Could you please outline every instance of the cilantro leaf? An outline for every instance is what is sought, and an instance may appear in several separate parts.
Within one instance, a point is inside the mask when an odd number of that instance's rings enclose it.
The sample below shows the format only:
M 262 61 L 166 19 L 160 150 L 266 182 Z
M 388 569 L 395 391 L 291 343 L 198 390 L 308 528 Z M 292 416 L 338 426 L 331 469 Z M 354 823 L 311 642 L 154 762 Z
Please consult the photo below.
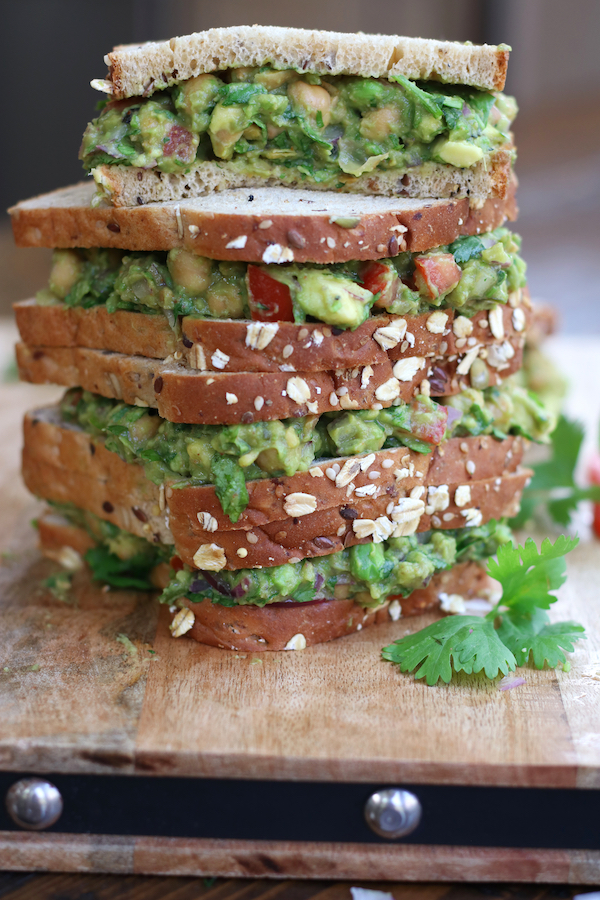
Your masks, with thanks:
M 156 589 L 150 580 L 150 568 L 147 555 L 141 553 L 123 560 L 110 551 L 108 547 L 99 545 L 87 551 L 84 558 L 90 567 L 93 580 L 118 588 L 151 591 Z
M 511 520 L 511 525 L 516 528 L 523 527 L 527 521 L 533 517 L 536 508 L 545 507 L 554 522 L 562 526 L 569 526 L 573 512 L 584 499 L 600 503 L 600 486 L 581 488 L 577 486 L 574 475 L 584 436 L 583 426 L 578 422 L 561 416 L 555 429 L 551 436 L 552 455 L 549 460 L 533 464 L 534 476 L 530 484 L 524 491 L 520 513 Z
M 211 473 L 215 487 L 215 492 L 221 504 L 223 510 L 233 523 L 237 522 L 240 516 L 248 504 L 249 498 L 244 473 L 235 459 L 220 454 L 211 462 Z
M 538 610 L 529 616 L 504 616 L 497 632 L 502 641 L 514 654 L 518 665 L 525 665 L 533 654 L 534 665 L 539 669 L 543 669 L 545 661 L 552 668 L 567 661 L 563 651 L 572 652 L 576 641 L 585 637 L 585 629 L 578 623 L 571 621 L 549 623 L 547 614 L 542 610 Z
M 453 671 L 463 671 L 468 674 L 484 671 L 488 678 L 493 678 L 501 672 L 505 674 L 514 669 L 516 664 L 514 656 L 498 637 L 492 622 L 473 616 L 452 616 L 440 620 L 412 635 L 408 635 L 382 650 L 383 658 L 399 665 L 401 672 L 415 671 L 415 679 L 425 678 L 429 686 L 436 684 L 439 679 L 446 683 L 450 682 Z
M 504 591 L 500 604 L 520 613 L 530 613 L 535 607 L 547 609 L 558 599 L 549 592 L 556 590 L 564 583 L 566 567 L 564 556 L 578 544 L 578 538 L 569 539 L 565 535 L 558 537 L 553 546 L 548 538 L 544 539 L 539 552 L 532 538 L 528 539 L 524 546 L 515 547 L 509 544 L 498 547 L 497 560 L 489 560 L 487 570 L 489 575 L 499 581 Z
M 414 634 L 405 637 L 382 649 L 383 659 L 397 664 L 402 672 L 413 672 L 416 679 L 425 678 L 427 685 L 435 685 L 440 679 L 446 683 L 450 682 L 453 672 L 477 673 L 483 671 L 490 680 L 527 663 L 532 656 L 536 668 L 543 668 L 546 662 L 552 667 L 566 663 L 565 652 L 572 652 L 574 643 L 584 636 L 584 627 L 572 621 L 551 624 L 545 610 L 558 599 L 553 593 L 565 582 L 565 555 L 577 545 L 578 539 L 562 535 L 552 544 L 548 538 L 543 541 L 539 550 L 531 538 L 522 545 L 503 544 L 497 550 L 497 560 L 488 561 L 488 574 L 497 579 L 503 587 L 502 598 L 484 618 L 461 615 L 444 618 Z

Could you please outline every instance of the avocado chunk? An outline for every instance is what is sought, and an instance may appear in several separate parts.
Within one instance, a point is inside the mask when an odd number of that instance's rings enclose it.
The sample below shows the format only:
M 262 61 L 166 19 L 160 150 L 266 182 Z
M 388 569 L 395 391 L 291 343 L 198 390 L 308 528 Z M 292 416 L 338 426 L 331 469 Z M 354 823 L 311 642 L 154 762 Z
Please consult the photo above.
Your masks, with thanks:
M 375 298 L 373 294 L 350 279 L 317 270 L 299 270 L 298 275 L 298 287 L 294 299 L 296 303 L 306 314 L 343 328 L 354 330 L 366 320 Z

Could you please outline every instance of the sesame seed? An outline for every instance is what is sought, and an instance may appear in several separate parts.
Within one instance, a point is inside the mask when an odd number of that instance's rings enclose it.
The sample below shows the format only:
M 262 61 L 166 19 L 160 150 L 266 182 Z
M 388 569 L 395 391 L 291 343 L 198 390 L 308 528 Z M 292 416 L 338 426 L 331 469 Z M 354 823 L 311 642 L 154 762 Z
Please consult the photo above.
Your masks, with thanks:
M 468 460 L 465 466 L 466 470 L 470 475 L 474 474 L 476 468 L 475 464 L 472 460 Z
M 254 406 L 257 411 L 259 411 L 263 408 L 264 404 L 264 398 L 261 396 L 257 396 L 254 400 Z
M 287 344 L 283 349 L 282 354 L 283 358 L 287 359 L 291 356 L 294 351 L 294 349 L 292 345 L 291 344 Z
M 246 536 L 247 541 L 251 544 L 254 544 L 258 543 L 258 537 L 254 534 L 252 532 L 248 532 Z

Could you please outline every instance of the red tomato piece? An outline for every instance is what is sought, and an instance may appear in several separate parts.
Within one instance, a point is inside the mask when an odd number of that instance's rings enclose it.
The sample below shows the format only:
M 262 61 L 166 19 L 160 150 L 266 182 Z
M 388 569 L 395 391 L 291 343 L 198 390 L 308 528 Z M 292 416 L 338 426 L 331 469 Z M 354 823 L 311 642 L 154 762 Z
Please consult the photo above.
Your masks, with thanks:
M 595 536 L 600 539 L 600 503 L 596 503 L 593 509 L 594 511 L 593 528 Z
M 373 294 L 381 293 L 375 305 L 378 307 L 388 308 L 396 297 L 399 277 L 395 269 L 391 264 L 379 261 L 368 261 L 361 266 L 360 273 L 360 278 L 362 286 Z
M 596 453 L 592 459 L 589 470 L 589 478 L 592 485 L 600 485 L 600 454 Z M 593 503 L 593 512 L 594 516 L 593 521 L 593 530 L 596 536 L 600 539 L 600 503 Z
M 411 433 L 419 440 L 435 445 L 440 444 L 445 434 L 448 415 L 448 409 L 440 404 L 436 404 L 434 409 L 417 399 L 410 404 L 412 412 L 411 419 Z
M 168 141 L 164 144 L 162 149 L 165 157 L 174 157 L 184 163 L 193 163 L 196 153 L 196 147 L 193 134 L 182 126 L 178 125 L 174 125 L 168 132 Z
M 419 288 L 426 291 L 431 299 L 436 299 L 446 294 L 458 285 L 462 273 L 460 268 L 456 263 L 452 254 L 435 254 L 431 256 L 417 257 L 415 261 L 415 279 Z
M 249 303 L 251 314 L 253 320 L 268 322 L 283 321 L 294 321 L 293 308 L 290 290 L 288 286 L 271 277 L 265 269 L 250 264 L 247 269 L 247 279 Z
M 183 561 L 177 556 L 173 556 L 170 560 L 170 567 L 175 571 L 179 571 L 183 569 L 184 565 Z
M 590 482 L 594 485 L 600 485 L 600 454 L 596 453 L 592 459 L 589 470 L 589 476 Z

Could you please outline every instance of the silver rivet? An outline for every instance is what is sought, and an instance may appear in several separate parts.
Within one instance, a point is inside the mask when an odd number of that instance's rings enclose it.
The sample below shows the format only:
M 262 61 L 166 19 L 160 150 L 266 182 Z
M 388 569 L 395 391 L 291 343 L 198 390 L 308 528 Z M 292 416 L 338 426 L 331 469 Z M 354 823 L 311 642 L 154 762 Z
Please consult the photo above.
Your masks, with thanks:
M 422 807 L 417 797 L 411 792 L 396 788 L 377 791 L 370 797 L 365 806 L 365 817 L 368 825 L 379 836 L 390 839 L 396 839 L 407 835 L 416 829 L 421 819 Z
M 51 783 L 45 780 L 37 778 L 25 778 L 12 785 L 6 796 L 6 807 L 9 814 L 15 823 L 21 827 L 30 830 L 42 830 L 51 826 L 57 821 L 63 810 L 63 803 L 61 795 L 57 788 Z

